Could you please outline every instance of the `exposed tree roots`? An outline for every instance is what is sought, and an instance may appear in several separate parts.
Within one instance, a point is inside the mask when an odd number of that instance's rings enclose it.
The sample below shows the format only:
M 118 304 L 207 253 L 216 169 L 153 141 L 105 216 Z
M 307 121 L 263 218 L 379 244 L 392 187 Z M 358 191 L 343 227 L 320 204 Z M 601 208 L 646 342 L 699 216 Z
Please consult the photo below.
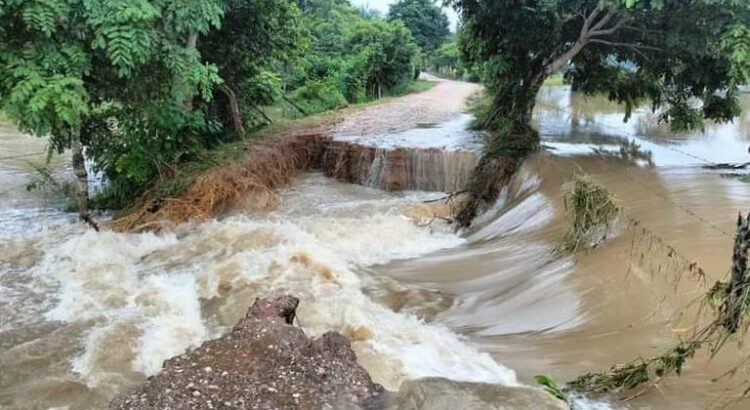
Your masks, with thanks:
M 491 158 L 487 156 L 483 156 L 476 168 L 471 179 L 471 182 L 465 191 L 466 195 L 463 205 L 455 217 L 455 222 L 459 228 L 468 228 L 477 215 L 497 198 L 502 188 L 509 183 L 511 178 L 516 171 L 519 160 L 508 156 L 502 156 L 498 158 Z

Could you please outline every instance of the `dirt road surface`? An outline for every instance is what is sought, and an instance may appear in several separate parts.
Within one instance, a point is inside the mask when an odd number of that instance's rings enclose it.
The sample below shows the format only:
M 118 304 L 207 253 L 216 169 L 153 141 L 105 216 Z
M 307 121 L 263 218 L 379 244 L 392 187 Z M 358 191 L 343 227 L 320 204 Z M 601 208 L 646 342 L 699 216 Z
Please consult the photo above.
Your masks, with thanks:
M 467 99 L 480 90 L 481 86 L 477 84 L 455 81 L 438 79 L 432 76 L 425 76 L 426 79 L 438 82 L 433 88 L 427 91 L 398 98 L 391 101 L 370 106 L 354 111 L 334 127 L 334 133 L 341 135 L 371 135 L 404 131 L 416 128 L 421 124 L 445 122 L 465 111 Z

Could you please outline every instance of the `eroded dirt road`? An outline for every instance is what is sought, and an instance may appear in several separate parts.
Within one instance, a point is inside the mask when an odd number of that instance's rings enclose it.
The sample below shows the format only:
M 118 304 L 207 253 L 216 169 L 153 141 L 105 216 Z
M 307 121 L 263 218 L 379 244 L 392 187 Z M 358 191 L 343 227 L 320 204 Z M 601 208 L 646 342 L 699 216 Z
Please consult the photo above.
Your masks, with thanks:
M 433 88 L 427 91 L 398 98 L 391 101 L 370 106 L 354 111 L 333 128 L 336 134 L 356 135 L 369 135 L 398 132 L 417 128 L 422 124 L 440 123 L 447 121 L 465 111 L 467 99 L 474 94 L 481 90 L 481 86 L 477 84 L 446 80 L 441 80 L 431 76 L 425 78 L 438 82 Z

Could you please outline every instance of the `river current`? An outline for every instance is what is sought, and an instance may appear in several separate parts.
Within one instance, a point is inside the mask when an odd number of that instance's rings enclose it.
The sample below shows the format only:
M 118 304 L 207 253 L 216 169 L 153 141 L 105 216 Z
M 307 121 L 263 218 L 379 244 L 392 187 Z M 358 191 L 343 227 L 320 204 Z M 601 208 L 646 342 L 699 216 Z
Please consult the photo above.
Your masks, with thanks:
M 165 234 L 128 234 L 88 231 L 55 200 L 24 188 L 45 157 L 43 143 L 5 127 L 0 130 L 0 403 L 0 409 L 103 408 L 113 396 L 157 372 L 164 360 L 230 329 L 258 296 L 287 292 L 300 297 L 299 324 L 312 336 L 335 329 L 350 337 L 361 364 L 385 387 L 396 391 L 402 381 L 426 376 L 507 384 L 531 384 L 534 374 L 549 374 L 562 381 L 667 348 L 694 324 L 697 298 L 728 273 L 736 213 L 750 209 L 750 185 L 735 171 L 705 168 L 716 163 L 750 162 L 750 119 L 746 116 L 732 124 L 708 125 L 704 133 L 674 135 L 645 110 L 638 111 L 627 125 L 622 122 L 622 108 L 603 99 L 581 97 L 565 87 L 547 87 L 541 93 L 535 119 L 547 149 L 528 159 L 495 205 L 468 232 L 458 232 L 429 214 L 432 201 L 444 194 L 418 191 L 393 193 L 331 180 L 317 173 L 304 174 L 281 194 L 280 206 L 269 214 L 235 213 L 219 220 L 185 225 Z M 717 358 L 698 357 L 680 378 L 663 380 L 654 392 L 620 404 L 578 402 L 592 408 L 701 409 L 728 399 L 748 376 L 743 370 L 732 379 L 712 380 L 739 362 L 742 349 L 732 346 Z M 624 215 L 606 242 L 578 256 L 564 256 L 554 252 L 566 228 L 563 198 L 565 185 L 575 173 L 585 173 L 615 195 Z M 466 121 L 462 116 L 437 127 L 441 146 L 474 149 L 476 141 L 455 125 Z M 638 156 L 622 154 L 620 145 L 629 140 L 641 148 Z M 68 173 L 63 157 L 49 165 L 58 176 Z M 703 281 L 689 275 L 694 262 L 706 273 Z M 415 131 L 422 147 L 432 125 Z M 410 146 L 409 134 L 399 133 L 400 146 Z

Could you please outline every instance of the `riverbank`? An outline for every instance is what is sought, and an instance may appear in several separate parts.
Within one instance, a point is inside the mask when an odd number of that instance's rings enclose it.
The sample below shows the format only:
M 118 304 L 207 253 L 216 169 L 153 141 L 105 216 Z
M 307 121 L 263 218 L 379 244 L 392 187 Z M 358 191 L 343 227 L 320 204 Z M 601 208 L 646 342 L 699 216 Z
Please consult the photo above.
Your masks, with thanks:
M 322 169 L 328 142 L 337 136 L 356 137 L 355 146 L 368 145 L 368 140 L 379 135 L 407 131 L 428 124 L 435 124 L 459 114 L 466 108 L 465 101 L 480 89 L 478 85 L 460 82 L 439 80 L 429 76 L 431 82 L 420 81 L 419 92 L 400 97 L 393 97 L 332 112 L 270 126 L 239 142 L 225 145 L 204 153 L 199 159 L 177 167 L 174 173 L 160 180 L 130 207 L 114 219 L 113 228 L 122 231 L 157 230 L 193 219 L 202 220 L 216 216 L 232 208 L 242 207 L 245 211 L 274 209 L 276 201 L 275 190 L 290 183 L 295 173 L 311 168 Z M 358 176 L 351 173 L 340 174 L 341 160 L 329 164 L 329 174 L 355 183 Z M 395 183 L 390 185 L 393 189 L 405 189 L 408 185 Z M 374 158 L 372 152 L 368 152 L 370 163 Z M 402 160 L 404 170 L 410 167 Z M 409 178 L 397 176 L 401 180 Z
M 361 184 L 343 183 L 320 172 L 295 174 L 291 184 L 277 190 L 278 206 L 269 212 L 243 212 L 241 208 L 200 223 L 187 223 L 157 234 L 87 230 L 74 216 L 41 202 L 25 189 L 0 197 L 0 314 L 0 408 L 27 410 L 66 407 L 71 410 L 103 409 L 116 395 L 136 389 L 161 370 L 163 362 L 228 333 L 244 317 L 255 298 L 291 294 L 301 299 L 296 324 L 312 339 L 334 330 L 348 338 L 359 362 L 374 381 L 390 391 L 412 390 L 415 403 L 444 404 L 453 410 L 479 396 L 501 404 L 504 386 L 533 385 L 535 375 L 548 374 L 561 384 L 585 373 L 659 353 L 691 329 L 696 298 L 728 269 L 737 212 L 750 201 L 747 185 L 721 171 L 704 168 L 705 163 L 746 162 L 749 117 L 732 124 L 708 126 L 704 135 L 674 135 L 658 125 L 646 106 L 634 113 L 632 123 L 622 124 L 622 108 L 601 98 L 584 97 L 565 87 L 543 88 L 535 118 L 546 149 L 528 158 L 493 208 L 479 218 L 472 229 L 459 233 L 432 213 L 442 192 L 389 192 Z M 614 195 L 626 216 L 640 222 L 637 226 L 623 226 L 593 250 L 571 256 L 553 252 L 567 230 L 563 197 L 569 177 L 583 171 Z M 642 408 L 696 410 L 731 398 L 740 379 L 715 380 L 745 357 L 727 344 L 720 358 L 696 357 L 679 377 L 661 380 L 659 392 L 638 396 L 628 403 Z M 448 148 L 471 146 L 472 134 L 459 127 L 461 115 L 437 124 L 421 123 L 417 129 L 363 135 L 331 133 L 335 141 L 370 144 L 378 154 L 395 145 Z M 16 134 L 4 140 L 13 153 L 44 161 L 41 141 Z M 35 172 L 23 159 L 0 161 L 2 183 L 12 186 Z M 622 155 L 620 143 L 628 138 L 650 153 L 650 162 Z M 425 156 L 413 163 L 432 177 L 442 165 Z M 706 282 L 691 280 L 690 266 L 699 266 L 706 274 Z M 587 409 L 605 409 L 606 404 L 588 402 Z M 729 408 L 744 409 L 745 401 Z M 343 157 L 356 158 L 350 149 Z

